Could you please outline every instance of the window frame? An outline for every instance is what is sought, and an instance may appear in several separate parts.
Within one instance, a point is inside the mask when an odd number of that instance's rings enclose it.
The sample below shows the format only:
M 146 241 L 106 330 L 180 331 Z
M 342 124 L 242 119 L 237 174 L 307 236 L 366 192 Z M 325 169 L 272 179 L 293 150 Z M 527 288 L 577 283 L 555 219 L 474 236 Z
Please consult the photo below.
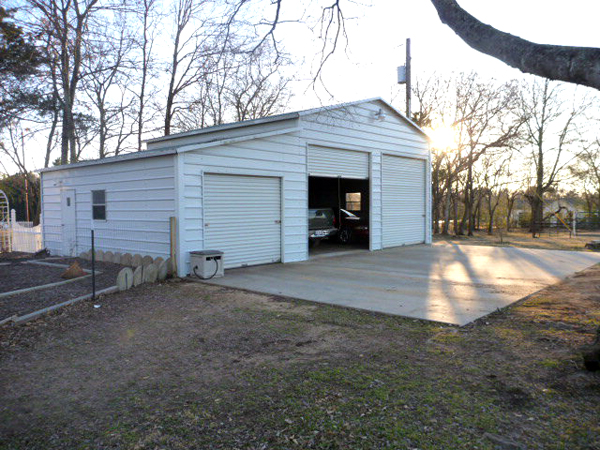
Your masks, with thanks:
M 362 192 L 346 192 L 345 195 L 345 204 L 346 208 L 345 209 L 349 211 L 362 211 Z M 358 195 L 358 200 L 349 200 L 349 195 Z M 358 207 L 359 208 L 354 208 L 354 207 L 357 203 Z M 349 206 L 352 205 L 352 207 Z
M 91 190 L 91 206 L 92 220 L 97 221 L 107 221 L 107 206 L 106 189 L 97 189 L 95 190 Z M 103 203 L 96 203 L 94 194 L 98 192 L 103 193 Z M 96 218 L 95 212 L 97 207 L 103 207 L 103 218 Z

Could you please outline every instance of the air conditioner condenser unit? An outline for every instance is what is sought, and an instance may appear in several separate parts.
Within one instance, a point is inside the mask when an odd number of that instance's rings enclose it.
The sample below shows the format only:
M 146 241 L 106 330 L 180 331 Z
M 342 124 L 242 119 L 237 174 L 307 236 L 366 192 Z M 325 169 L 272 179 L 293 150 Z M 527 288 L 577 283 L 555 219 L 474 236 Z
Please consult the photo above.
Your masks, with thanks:
M 224 276 L 223 260 L 224 254 L 222 251 L 216 250 L 204 250 L 200 251 L 194 251 L 190 252 L 190 261 L 191 273 L 202 279 L 209 279 Z

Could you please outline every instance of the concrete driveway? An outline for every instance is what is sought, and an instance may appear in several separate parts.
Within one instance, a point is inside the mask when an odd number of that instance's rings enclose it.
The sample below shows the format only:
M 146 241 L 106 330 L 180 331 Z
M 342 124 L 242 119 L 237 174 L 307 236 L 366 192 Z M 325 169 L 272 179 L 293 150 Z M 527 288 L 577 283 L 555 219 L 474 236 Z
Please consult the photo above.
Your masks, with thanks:
M 313 259 L 299 263 L 266 265 L 225 271 L 225 277 L 209 281 L 219 285 L 331 304 L 459 325 L 463 325 L 503 307 L 558 281 L 570 274 L 600 262 L 600 253 L 525 249 L 508 247 L 487 247 L 439 243 L 431 246 L 421 245 Z

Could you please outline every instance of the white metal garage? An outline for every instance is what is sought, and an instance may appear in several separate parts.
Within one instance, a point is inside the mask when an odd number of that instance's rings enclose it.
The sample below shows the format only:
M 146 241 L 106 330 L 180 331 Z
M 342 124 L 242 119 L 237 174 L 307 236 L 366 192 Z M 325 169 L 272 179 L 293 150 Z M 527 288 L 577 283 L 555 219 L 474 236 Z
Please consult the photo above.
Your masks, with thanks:
M 382 231 L 384 248 L 411 244 L 424 243 L 426 239 L 426 212 L 425 208 L 427 191 L 426 186 L 426 172 L 424 160 L 390 155 L 383 155 L 382 166 Z
M 61 201 L 67 196 L 73 198 L 76 214 L 72 217 L 78 238 L 74 244 L 78 253 L 85 251 L 91 225 L 108 233 L 109 238 L 99 243 L 98 249 L 106 251 L 168 257 L 174 246 L 179 276 L 190 274 L 189 252 L 211 249 L 223 251 L 227 268 L 266 263 L 303 261 L 309 258 L 308 232 L 309 184 L 311 180 L 331 178 L 365 181 L 365 210 L 369 216 L 368 228 L 369 250 L 431 241 L 428 137 L 400 112 L 379 98 L 360 101 L 223 125 L 158 138 L 148 141 L 148 150 L 105 159 L 49 168 L 42 171 L 42 204 L 44 244 L 52 253 L 61 254 L 72 244 L 68 236 L 61 232 L 67 220 L 61 213 Z M 101 193 L 100 205 L 94 199 L 94 192 Z M 103 209 L 102 217 L 95 215 L 95 207 Z
M 204 202 L 205 210 L 204 217 L 205 245 L 206 249 L 217 249 L 225 252 L 224 267 L 229 268 L 276 262 L 281 261 L 281 185 L 280 178 L 214 174 L 204 174 Z

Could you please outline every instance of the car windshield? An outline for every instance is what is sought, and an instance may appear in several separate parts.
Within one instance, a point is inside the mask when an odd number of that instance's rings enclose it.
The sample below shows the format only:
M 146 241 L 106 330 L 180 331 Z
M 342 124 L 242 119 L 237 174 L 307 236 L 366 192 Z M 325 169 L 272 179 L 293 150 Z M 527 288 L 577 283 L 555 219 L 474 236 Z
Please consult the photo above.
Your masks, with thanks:
M 309 219 L 328 219 L 333 220 L 334 215 L 332 210 L 324 208 L 325 209 L 309 209 Z
M 356 215 L 346 210 L 342 209 L 340 210 L 349 217 L 357 217 Z

